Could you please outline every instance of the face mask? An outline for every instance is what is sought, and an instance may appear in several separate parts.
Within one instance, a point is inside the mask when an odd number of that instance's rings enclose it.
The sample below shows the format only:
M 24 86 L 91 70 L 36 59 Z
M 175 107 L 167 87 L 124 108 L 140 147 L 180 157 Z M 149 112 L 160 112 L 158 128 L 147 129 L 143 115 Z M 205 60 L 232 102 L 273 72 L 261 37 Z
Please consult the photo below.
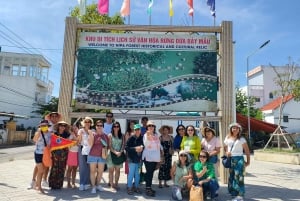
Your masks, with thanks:
M 42 132 L 48 132 L 48 126 L 42 126 L 41 129 Z

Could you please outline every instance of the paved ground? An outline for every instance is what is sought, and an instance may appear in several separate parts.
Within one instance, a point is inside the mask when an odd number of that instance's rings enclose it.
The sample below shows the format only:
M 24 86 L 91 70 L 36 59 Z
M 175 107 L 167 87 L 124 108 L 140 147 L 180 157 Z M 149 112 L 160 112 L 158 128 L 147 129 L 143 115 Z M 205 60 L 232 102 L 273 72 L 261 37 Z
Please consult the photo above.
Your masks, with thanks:
M 77 189 L 72 189 L 52 190 L 46 189 L 46 194 L 43 195 L 34 190 L 27 190 L 27 187 L 31 179 L 34 165 L 33 156 L 33 146 L 24 146 L 26 147 L 8 148 L 0 148 L 0 201 L 31 201 L 52 200 L 56 201 L 77 200 L 114 200 L 112 201 L 121 200 L 123 201 L 134 200 L 138 201 L 143 200 L 147 200 L 151 201 L 158 200 L 164 201 L 171 200 L 171 188 L 165 188 L 159 189 L 157 185 L 157 171 L 154 177 L 154 189 L 157 190 L 157 196 L 154 198 L 147 197 L 145 194 L 129 196 L 125 190 L 125 176 L 121 177 L 120 181 L 121 190 L 116 193 L 110 192 L 108 188 L 105 188 L 106 191 L 91 195 L 90 190 L 86 191 L 80 191 Z M 246 193 L 245 200 L 250 201 L 300 201 L 300 166 L 294 165 L 265 162 L 252 160 L 250 166 L 247 170 L 246 181 Z M 219 201 L 226 201 L 232 199 L 227 193 L 226 185 L 221 184 L 221 187 L 219 191 Z M 107 181 L 107 173 L 105 173 L 104 177 Z M 145 188 L 143 184 L 141 188 Z

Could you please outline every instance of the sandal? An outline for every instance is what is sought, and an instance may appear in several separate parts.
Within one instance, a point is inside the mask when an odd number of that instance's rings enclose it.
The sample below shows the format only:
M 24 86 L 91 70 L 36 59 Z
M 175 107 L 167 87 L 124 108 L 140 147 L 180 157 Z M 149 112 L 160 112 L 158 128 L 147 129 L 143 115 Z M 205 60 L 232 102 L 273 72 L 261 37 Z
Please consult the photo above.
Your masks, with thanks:
M 133 195 L 135 193 L 131 190 L 133 189 L 128 188 L 127 191 L 128 195 Z
M 141 190 L 139 188 L 135 188 L 134 191 L 136 193 L 141 194 Z
M 147 188 L 146 191 L 146 195 L 148 196 L 155 197 L 155 193 L 151 188 Z
M 159 188 L 163 188 L 162 184 L 159 184 L 158 188 L 159 186 Z

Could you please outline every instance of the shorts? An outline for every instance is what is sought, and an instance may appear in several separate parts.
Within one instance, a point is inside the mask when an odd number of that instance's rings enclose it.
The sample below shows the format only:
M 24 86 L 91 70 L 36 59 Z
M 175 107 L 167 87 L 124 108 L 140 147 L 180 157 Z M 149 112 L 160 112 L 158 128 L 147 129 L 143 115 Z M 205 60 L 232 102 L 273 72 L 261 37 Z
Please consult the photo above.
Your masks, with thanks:
M 74 152 L 70 151 L 68 153 L 67 165 L 70 166 L 78 166 L 78 152 Z
M 44 154 L 40 154 L 34 153 L 34 158 L 36 163 L 42 163 L 43 155 Z
M 106 160 L 99 156 L 98 158 L 98 156 L 94 156 L 88 155 L 87 159 L 87 163 L 97 163 L 97 164 L 101 163 L 105 164 L 106 162 Z

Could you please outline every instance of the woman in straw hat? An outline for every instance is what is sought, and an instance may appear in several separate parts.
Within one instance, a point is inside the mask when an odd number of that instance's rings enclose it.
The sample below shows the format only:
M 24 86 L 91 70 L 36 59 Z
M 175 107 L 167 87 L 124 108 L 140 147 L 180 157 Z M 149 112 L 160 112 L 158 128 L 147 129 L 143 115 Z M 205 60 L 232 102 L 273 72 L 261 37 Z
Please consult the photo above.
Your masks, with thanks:
M 68 153 L 68 148 L 67 146 L 63 146 L 60 148 L 55 149 L 51 152 L 52 158 L 52 166 L 50 171 L 49 180 L 49 187 L 52 189 L 61 189 L 63 186 L 64 177 L 65 173 L 67 159 Z M 56 131 L 54 134 L 61 138 L 68 139 L 70 135 L 69 131 L 70 127 L 70 126 L 67 122 L 63 121 L 59 121 L 54 127 Z M 53 144 L 51 144 L 51 145 L 53 149 Z
M 94 125 L 93 119 L 90 117 L 85 117 L 81 122 L 82 129 L 81 127 L 78 132 L 78 140 L 79 148 L 78 152 L 79 172 L 79 185 L 80 183 L 79 189 L 80 191 L 87 190 L 90 184 L 90 168 L 88 163 L 87 162 L 87 157 L 90 151 L 91 146 L 90 148 L 88 141 L 89 137 L 92 133 L 91 127 Z
M 216 133 L 215 130 L 209 127 L 205 127 L 201 130 L 203 130 L 203 137 L 201 142 L 202 148 L 203 150 L 208 152 L 209 154 L 209 163 L 210 161 L 213 165 L 214 163 L 215 172 L 217 173 L 218 167 L 218 154 L 220 153 L 221 145 L 220 140 L 216 137 Z M 217 175 L 219 174 L 215 174 Z
M 231 168 L 229 169 L 228 188 L 229 193 L 233 196 L 237 196 L 232 200 L 235 201 L 243 201 L 243 197 L 245 192 L 244 177 L 244 170 L 250 163 L 250 153 L 247 142 L 245 138 L 241 136 L 242 128 L 240 124 L 236 123 L 233 123 L 229 125 L 229 132 L 224 141 L 225 147 L 224 145 L 224 150 L 227 156 L 232 158 L 231 159 Z M 245 162 L 244 157 L 244 152 L 246 155 L 247 160 Z
M 163 149 L 163 151 L 164 163 L 160 165 L 158 176 L 159 182 L 159 188 L 163 188 L 162 181 L 164 181 L 164 187 L 169 187 L 169 184 L 168 186 L 167 181 L 171 179 L 170 172 L 171 167 L 172 163 L 172 156 L 174 152 L 173 145 L 173 136 L 172 138 L 173 128 L 170 126 L 166 125 L 162 125 L 159 131 L 161 135 L 159 138 L 160 140 L 161 145 Z

